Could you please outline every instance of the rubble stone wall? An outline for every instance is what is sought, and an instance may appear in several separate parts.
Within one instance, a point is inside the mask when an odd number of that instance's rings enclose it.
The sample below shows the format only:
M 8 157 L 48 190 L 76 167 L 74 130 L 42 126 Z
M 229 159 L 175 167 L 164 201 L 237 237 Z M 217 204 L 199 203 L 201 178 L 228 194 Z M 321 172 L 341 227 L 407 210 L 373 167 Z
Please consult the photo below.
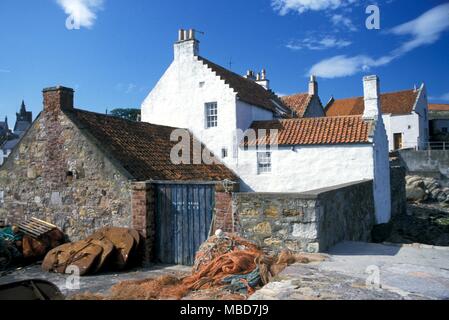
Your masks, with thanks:
M 239 218 L 240 224 L 240 231 L 243 236 L 256 242 L 260 245 L 273 251 L 288 249 L 295 251 L 320 252 L 324 251 L 333 245 L 343 240 L 364 241 L 370 240 L 371 231 L 375 221 L 375 214 L 373 192 L 373 184 L 371 180 L 346 184 L 330 188 L 321 189 L 304 193 L 234 193 L 233 198 L 234 209 Z
M 3 191 L 3 202 L 0 201 L 0 219 L 6 219 L 9 224 L 31 217 L 42 219 L 57 225 L 73 240 L 82 239 L 100 227 L 109 226 L 132 227 L 131 202 L 130 180 L 112 164 L 104 155 L 68 118 L 64 113 L 50 109 L 42 112 L 21 142 L 15 149 L 0 170 L 0 192 Z M 52 105 L 47 101 L 46 105 Z
M 392 166 L 390 170 L 391 192 L 391 207 L 392 219 L 396 216 L 404 215 L 407 209 L 406 188 L 406 180 L 405 182 L 406 171 L 404 167 L 400 166 Z

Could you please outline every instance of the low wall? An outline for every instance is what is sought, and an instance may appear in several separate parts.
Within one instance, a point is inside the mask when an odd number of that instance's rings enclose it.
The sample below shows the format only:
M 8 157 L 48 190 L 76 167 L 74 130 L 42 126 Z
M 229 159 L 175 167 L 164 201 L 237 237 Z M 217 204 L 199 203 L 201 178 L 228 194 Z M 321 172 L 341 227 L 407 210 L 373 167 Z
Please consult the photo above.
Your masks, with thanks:
M 393 218 L 396 216 L 404 215 L 407 209 L 406 188 L 406 184 L 405 180 L 406 172 L 405 168 L 401 166 L 392 166 L 390 169 L 391 196 L 391 217 Z
M 233 198 L 233 207 L 239 217 L 240 231 L 244 237 L 257 242 L 261 246 L 276 251 L 286 248 L 295 251 L 320 252 L 325 251 L 331 246 L 343 240 L 364 241 L 369 241 L 372 228 L 375 222 L 375 216 L 372 181 L 361 181 L 303 193 L 234 193 Z
M 399 150 L 398 153 L 400 160 L 402 164 L 406 169 L 407 173 L 416 174 L 429 174 L 434 173 L 438 174 L 449 175 L 449 151 L 439 150 L 428 150 L 424 151 L 410 150 Z

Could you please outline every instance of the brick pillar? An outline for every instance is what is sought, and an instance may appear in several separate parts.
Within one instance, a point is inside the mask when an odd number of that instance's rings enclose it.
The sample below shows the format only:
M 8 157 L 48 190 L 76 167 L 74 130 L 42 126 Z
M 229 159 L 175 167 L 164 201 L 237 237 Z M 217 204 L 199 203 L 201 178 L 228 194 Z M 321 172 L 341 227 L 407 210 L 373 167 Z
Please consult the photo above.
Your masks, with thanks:
M 232 192 L 238 191 L 239 185 L 235 185 L 232 191 L 226 192 L 221 184 L 217 184 L 215 190 L 215 213 L 214 230 L 221 229 L 226 232 L 239 232 L 239 221 L 235 211 L 233 207 L 233 201 Z
M 148 182 L 134 182 L 131 187 L 132 220 L 132 228 L 136 229 L 140 234 L 143 240 L 142 252 L 143 256 L 143 263 L 149 263 L 153 257 L 153 245 L 155 232 L 154 211 L 154 188 L 152 184 Z

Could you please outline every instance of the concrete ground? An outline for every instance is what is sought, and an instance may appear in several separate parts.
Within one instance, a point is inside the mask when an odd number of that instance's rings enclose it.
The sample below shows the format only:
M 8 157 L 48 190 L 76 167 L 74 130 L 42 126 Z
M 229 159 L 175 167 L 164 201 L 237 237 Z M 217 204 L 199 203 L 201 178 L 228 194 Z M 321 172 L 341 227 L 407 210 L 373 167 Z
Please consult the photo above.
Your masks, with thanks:
M 404 246 L 353 242 L 342 242 L 328 251 L 329 259 L 322 263 L 306 265 L 296 264 L 287 268 L 278 276 L 278 280 L 269 284 L 257 292 L 250 299 L 354 299 L 358 300 L 371 299 L 449 299 L 449 248 L 420 245 L 408 245 Z
M 378 299 L 449 299 L 449 247 L 436 247 L 421 245 L 407 245 L 403 246 L 353 242 L 342 242 L 331 249 L 328 253 L 328 260 L 320 263 L 302 264 L 295 264 L 288 267 L 270 283 L 256 292 L 250 299 L 330 299 L 334 300 L 345 299 L 367 300 Z M 121 281 L 153 278 L 163 275 L 173 275 L 179 277 L 189 274 L 192 268 L 181 266 L 155 266 L 117 273 L 110 273 L 81 277 L 79 289 L 70 289 L 67 285 L 68 276 L 58 274 L 43 272 L 39 265 L 34 265 L 0 276 L 0 285 L 6 283 L 28 279 L 41 279 L 50 281 L 57 285 L 66 296 L 87 292 L 105 294 L 115 284 Z
M 181 266 L 173 266 L 157 265 L 145 268 L 141 268 L 127 271 L 111 273 L 106 273 L 95 275 L 80 277 L 79 288 L 73 290 L 73 283 L 67 275 L 43 272 L 40 265 L 33 265 L 19 270 L 15 270 L 5 275 L 0 277 L 0 285 L 12 282 L 31 279 L 37 279 L 46 280 L 51 282 L 58 286 L 62 293 L 67 296 L 88 292 L 95 293 L 105 294 L 111 287 L 119 282 L 127 280 L 138 280 L 142 279 L 155 278 L 163 275 L 184 276 L 191 273 L 191 267 Z

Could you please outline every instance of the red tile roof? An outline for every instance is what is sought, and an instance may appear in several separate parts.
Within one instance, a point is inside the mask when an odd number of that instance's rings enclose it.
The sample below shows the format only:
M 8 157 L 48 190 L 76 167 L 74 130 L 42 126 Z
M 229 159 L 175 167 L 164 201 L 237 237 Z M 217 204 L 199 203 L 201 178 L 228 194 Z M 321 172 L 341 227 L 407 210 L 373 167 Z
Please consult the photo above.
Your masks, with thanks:
M 296 112 L 297 117 L 302 118 L 307 110 L 308 106 L 309 106 L 312 99 L 313 95 L 309 95 L 308 93 L 298 93 L 300 94 L 296 94 L 288 96 L 281 97 L 281 99 L 285 105 L 291 109 L 295 112 Z
M 87 137 L 93 138 L 95 143 L 109 156 L 120 164 L 131 176 L 140 181 L 146 180 L 199 181 L 219 181 L 228 179 L 236 182 L 237 178 L 232 171 L 220 163 L 211 165 L 203 164 L 173 164 L 170 158 L 171 149 L 179 142 L 170 142 L 170 135 L 175 128 L 140 122 L 129 121 L 116 117 L 74 109 L 73 111 L 63 111 L 80 130 L 87 133 Z M 190 134 L 192 146 L 194 137 Z M 197 154 L 191 146 L 192 153 Z M 202 150 L 206 149 L 202 145 Z M 192 163 L 192 154 L 190 158 Z
M 251 129 L 255 130 L 257 135 L 258 130 L 263 129 L 267 130 L 278 129 L 277 137 L 272 138 L 280 145 L 311 145 L 344 144 L 370 143 L 369 136 L 372 124 L 372 122 L 363 120 L 361 116 L 342 116 L 338 117 L 304 118 L 265 121 L 257 121 L 252 124 Z M 250 138 L 247 142 L 247 146 L 254 146 L 258 144 L 269 144 L 270 139 L 269 135 L 269 131 L 266 132 L 267 136 L 254 139 Z
M 382 94 L 381 95 L 381 106 L 383 114 L 395 114 L 399 115 L 404 114 L 408 114 L 412 112 L 420 90 L 406 90 L 404 91 Z M 325 108 L 326 116 L 335 116 L 358 115 L 363 114 L 364 108 L 364 97 L 356 97 L 352 98 L 335 100 L 329 103 Z
M 429 104 L 429 111 L 449 111 L 449 104 Z
M 202 57 L 197 58 L 218 75 L 227 84 L 236 92 L 239 99 L 247 103 L 264 108 L 271 111 L 275 111 L 278 106 L 287 110 L 289 110 L 283 104 L 282 100 L 270 90 L 266 90 L 265 88 L 253 81 L 245 78 L 214 63 Z

